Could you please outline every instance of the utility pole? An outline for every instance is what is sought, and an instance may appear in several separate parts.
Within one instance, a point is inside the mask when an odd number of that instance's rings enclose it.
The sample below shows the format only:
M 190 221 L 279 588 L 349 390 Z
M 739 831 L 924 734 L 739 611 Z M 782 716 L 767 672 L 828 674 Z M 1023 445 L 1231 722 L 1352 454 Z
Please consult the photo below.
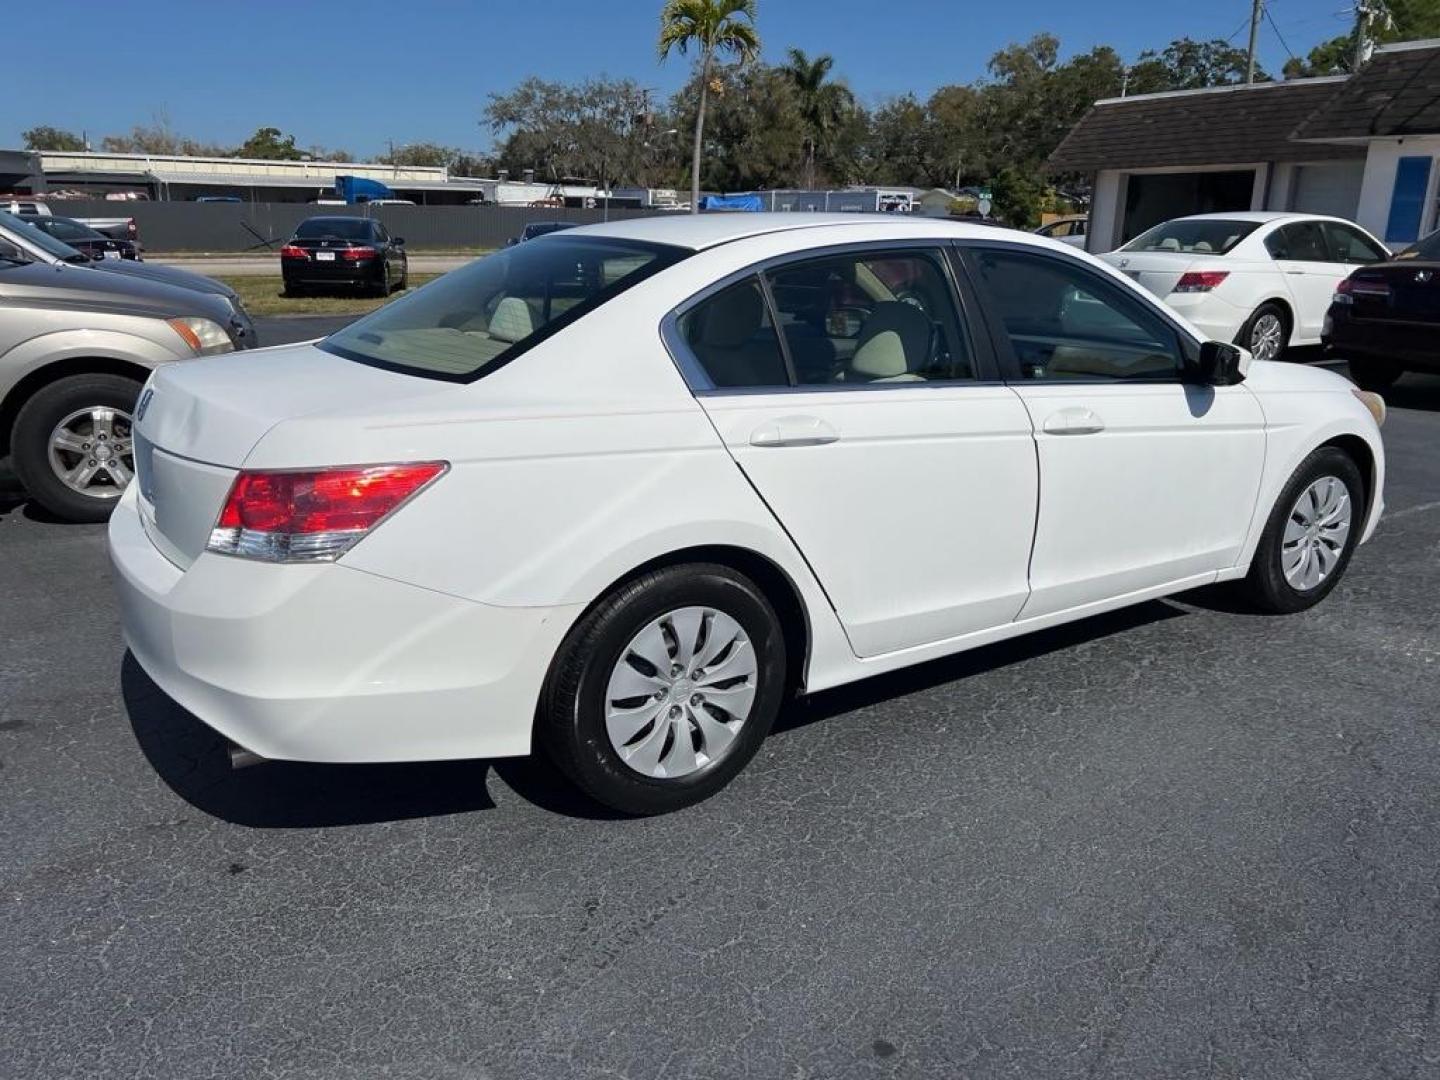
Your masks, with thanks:
M 1357 0 L 1354 11 L 1356 20 L 1355 37 L 1355 50 L 1352 62 L 1352 71 L 1357 71 L 1369 61 L 1376 45 L 1376 23 L 1381 31 L 1393 28 L 1393 20 L 1384 0 Z
M 1255 80 L 1257 43 L 1259 28 L 1264 12 L 1264 0 L 1253 0 L 1247 54 L 1246 84 L 1253 84 Z

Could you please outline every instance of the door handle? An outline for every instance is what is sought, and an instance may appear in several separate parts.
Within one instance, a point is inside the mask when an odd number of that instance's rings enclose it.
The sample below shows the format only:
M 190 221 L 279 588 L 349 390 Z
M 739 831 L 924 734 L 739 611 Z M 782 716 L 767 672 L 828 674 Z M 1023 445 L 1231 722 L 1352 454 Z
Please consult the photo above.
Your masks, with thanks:
M 752 432 L 749 443 L 757 447 L 788 447 L 825 445 L 839 440 L 839 433 L 829 424 L 817 417 L 805 416 L 789 416 L 766 422 Z
M 1285 272 L 1290 275 L 1304 276 L 1307 272 L 1303 269 L 1287 269 Z
M 1083 407 L 1075 407 L 1063 409 L 1050 415 L 1044 422 L 1043 429 L 1046 433 L 1058 435 L 1081 435 L 1098 433 L 1104 430 L 1105 426 L 1100 416 L 1091 409 Z

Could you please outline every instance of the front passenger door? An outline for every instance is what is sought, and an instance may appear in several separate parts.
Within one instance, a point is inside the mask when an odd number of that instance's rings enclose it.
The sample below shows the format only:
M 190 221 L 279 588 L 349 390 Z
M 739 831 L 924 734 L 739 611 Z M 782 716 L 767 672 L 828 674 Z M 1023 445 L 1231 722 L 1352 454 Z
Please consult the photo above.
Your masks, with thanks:
M 1135 290 L 1074 258 L 1019 247 L 975 246 L 964 256 L 984 295 L 1011 383 L 1031 414 L 1040 466 L 1039 512 L 1030 572 L 1031 595 L 1019 617 L 1042 616 L 1119 598 L 1138 591 L 1197 579 L 1234 564 L 1243 545 L 1258 490 L 1265 449 L 1264 419 L 1256 398 L 1243 386 L 1216 387 L 1187 384 L 1179 329 Z

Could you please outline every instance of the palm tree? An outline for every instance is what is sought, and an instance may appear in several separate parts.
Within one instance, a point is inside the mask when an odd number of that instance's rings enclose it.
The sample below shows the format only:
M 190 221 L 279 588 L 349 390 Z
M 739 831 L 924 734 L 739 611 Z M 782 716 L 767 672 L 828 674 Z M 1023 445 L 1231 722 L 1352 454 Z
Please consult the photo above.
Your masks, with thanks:
M 692 185 L 691 213 L 698 213 L 703 132 L 713 63 L 718 54 L 730 54 L 745 64 L 759 55 L 760 43 L 755 25 L 757 0 L 667 0 L 662 10 L 658 50 L 662 62 L 674 48 L 685 56 L 693 45 L 700 55 L 700 80 L 699 105 L 695 126 L 691 177 Z
M 812 61 L 803 50 L 791 47 L 788 51 L 788 63 L 781 69 L 795 90 L 801 116 L 807 131 L 805 142 L 806 165 L 805 186 L 813 189 L 815 182 L 815 165 L 818 146 L 825 143 L 843 116 L 855 103 L 849 88 L 840 83 L 826 81 L 834 65 L 833 57 L 827 54 L 819 55 Z

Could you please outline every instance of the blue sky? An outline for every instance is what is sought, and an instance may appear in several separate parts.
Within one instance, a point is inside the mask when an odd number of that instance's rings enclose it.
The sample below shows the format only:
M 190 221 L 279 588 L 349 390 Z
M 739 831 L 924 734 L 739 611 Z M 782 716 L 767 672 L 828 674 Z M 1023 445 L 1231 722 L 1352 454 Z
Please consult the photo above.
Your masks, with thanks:
M 653 44 L 661 0 L 407 0 L 385 3 L 368 0 L 239 0 L 221 4 L 187 0 L 81 0 L 58 18 L 53 6 L 22 2 L 6 13 L 6 90 L 0 112 L 0 147 L 19 147 L 21 131 L 38 122 L 88 132 L 92 141 L 164 114 L 179 133 L 224 144 L 239 143 L 258 126 L 273 125 L 296 135 L 298 143 L 347 148 L 361 157 L 381 152 L 387 141 L 431 141 L 478 150 L 490 145 L 490 134 L 477 123 L 489 91 L 504 91 L 529 74 L 561 80 L 596 75 L 628 76 L 667 95 L 685 78 L 685 61 L 657 64 Z M 1230 37 L 1243 48 L 1251 0 L 1213 0 L 1202 4 L 1155 0 L 760 0 L 759 23 L 766 59 L 779 59 L 790 45 L 835 55 L 838 71 L 868 105 L 912 89 L 923 96 L 939 85 L 976 79 L 992 52 L 1044 30 L 1058 35 L 1066 55 L 1108 42 L 1128 57 L 1181 36 Z M 1273 17 L 1290 48 L 1300 53 L 1345 29 L 1341 0 L 1269 0 Z M 1261 35 L 1261 62 L 1277 71 L 1287 54 L 1268 25 Z

